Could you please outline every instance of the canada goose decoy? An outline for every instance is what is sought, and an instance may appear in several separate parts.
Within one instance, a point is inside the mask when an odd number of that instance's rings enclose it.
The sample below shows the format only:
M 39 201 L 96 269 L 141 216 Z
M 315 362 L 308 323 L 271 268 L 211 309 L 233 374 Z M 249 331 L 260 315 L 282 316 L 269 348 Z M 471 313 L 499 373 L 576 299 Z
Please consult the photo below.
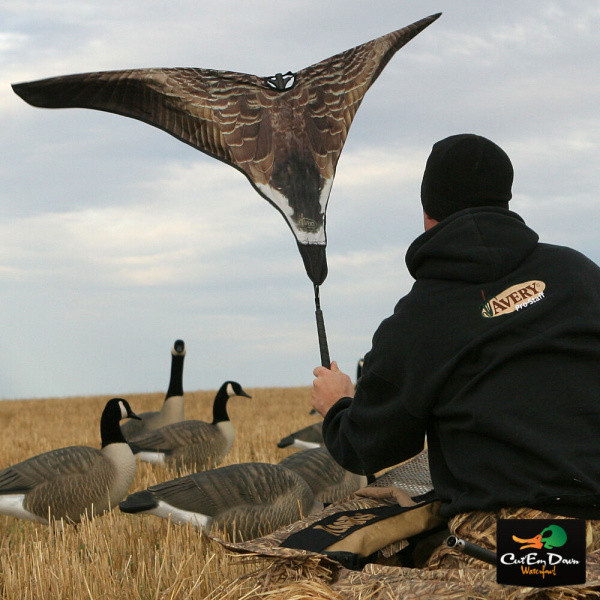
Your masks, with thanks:
M 3 514 L 48 524 L 48 517 L 78 524 L 84 514 L 97 515 L 111 509 L 125 496 L 133 480 L 136 469 L 136 460 L 120 430 L 119 423 L 124 418 L 137 418 L 125 399 L 113 398 L 107 402 L 101 417 L 102 450 L 84 446 L 74 446 L 57 449 L 33 457 L 0 471 L 0 514 Z
M 320 285 L 327 275 L 325 213 L 338 161 L 352 122 L 365 94 L 397 51 L 438 18 L 441 14 L 435 14 L 402 28 L 340 53 L 294 73 L 278 74 L 270 77 L 200 68 L 154 68 L 75 74 L 13 85 L 14 92 L 31 105 L 49 108 L 79 107 L 105 111 L 137 119 L 161 129 L 195 148 L 236 168 L 246 176 L 255 189 L 281 213 L 295 236 L 307 273 L 315 285 Z
M 129 513 L 145 513 L 170 519 L 176 523 L 187 523 L 207 529 L 215 527 L 246 539 L 265 535 L 308 514 L 322 509 L 324 504 L 345 498 L 365 484 L 365 478 L 351 474 L 340 467 L 324 448 L 305 450 L 294 454 L 278 464 L 256 463 L 241 463 L 197 473 L 158 484 L 143 491 L 132 494 L 119 504 L 121 511 Z
M 189 523 L 197 527 L 209 530 L 214 527 L 243 539 L 250 539 L 262 536 L 306 516 L 313 509 L 314 498 L 309 486 L 297 473 L 282 466 L 263 463 L 241 463 L 192 474 L 150 487 L 146 490 L 134 493 L 119 504 L 121 511 L 128 513 L 144 513 L 170 519 L 175 523 Z
M 336 462 L 326 448 L 320 447 L 296 452 L 281 460 L 278 464 L 297 473 L 307 482 L 313 493 L 315 503 L 329 504 L 345 498 L 358 489 L 367 485 L 367 477 L 348 472 Z
M 169 385 L 161 410 L 152 412 L 145 412 L 138 415 L 141 420 L 131 420 L 122 424 L 121 429 L 127 440 L 131 441 L 147 432 L 167 425 L 185 420 L 183 396 L 183 389 L 182 378 L 185 354 L 186 354 L 184 340 L 176 340 L 171 351 L 171 371 Z
M 316 448 L 322 446 L 324 443 L 322 432 L 322 420 L 299 430 L 281 439 L 277 444 L 278 448 L 293 447 L 301 449 Z
M 237 382 L 226 381 L 216 394 L 213 405 L 213 423 L 196 420 L 188 420 L 168 425 L 147 433 L 130 443 L 133 452 L 139 456 L 140 460 L 157 464 L 169 464 L 174 466 L 204 470 L 218 466 L 231 449 L 234 441 L 234 429 L 227 412 L 227 403 L 230 397 L 237 396 L 250 397 Z

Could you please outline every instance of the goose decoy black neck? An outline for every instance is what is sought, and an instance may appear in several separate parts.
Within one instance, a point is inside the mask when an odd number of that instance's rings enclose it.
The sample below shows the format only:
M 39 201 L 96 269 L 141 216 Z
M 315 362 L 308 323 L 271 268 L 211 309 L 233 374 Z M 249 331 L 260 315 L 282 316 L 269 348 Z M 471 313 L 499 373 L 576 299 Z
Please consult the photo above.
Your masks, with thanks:
M 235 396 L 243 396 L 251 399 L 251 396 L 245 392 L 239 383 L 232 381 L 226 381 L 217 392 L 213 405 L 213 419 L 212 424 L 215 425 L 218 423 L 230 420 L 227 411 L 227 403 L 230 397 Z
M 121 431 L 119 424 L 122 419 L 128 418 L 141 419 L 132 410 L 128 402 L 121 398 L 114 398 L 109 400 L 105 407 L 101 417 L 101 432 L 102 448 L 113 443 L 127 443 Z
M 186 351 L 184 341 L 179 339 L 175 341 L 172 351 L 172 358 L 169 386 L 164 400 L 176 396 L 183 396 L 183 386 L 182 382 L 183 368 Z

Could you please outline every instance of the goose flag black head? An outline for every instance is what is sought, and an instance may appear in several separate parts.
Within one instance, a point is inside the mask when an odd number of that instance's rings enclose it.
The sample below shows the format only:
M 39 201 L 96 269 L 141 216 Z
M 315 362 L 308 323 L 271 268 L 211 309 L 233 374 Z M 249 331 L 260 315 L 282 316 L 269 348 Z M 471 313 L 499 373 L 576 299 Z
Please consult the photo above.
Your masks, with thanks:
M 157 68 L 75 74 L 13 85 L 14 92 L 33 106 L 52 108 L 80 107 L 106 111 L 138 119 L 162 129 L 199 150 L 239 169 L 261 195 L 279 210 L 295 235 L 308 275 L 319 286 L 327 276 L 325 213 L 337 163 L 354 116 L 366 92 L 379 75 L 394 53 L 441 15 L 437 14 L 329 58 L 295 73 L 278 74 L 272 77 L 196 68 Z

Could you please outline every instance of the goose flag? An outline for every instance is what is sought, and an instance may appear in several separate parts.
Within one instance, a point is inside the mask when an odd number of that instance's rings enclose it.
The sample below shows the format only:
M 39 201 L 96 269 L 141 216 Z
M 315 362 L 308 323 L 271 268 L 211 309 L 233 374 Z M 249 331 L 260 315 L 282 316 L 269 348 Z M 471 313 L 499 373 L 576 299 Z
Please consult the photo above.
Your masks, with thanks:
M 261 195 L 280 211 L 294 234 L 308 274 L 315 285 L 320 285 L 327 275 L 325 213 L 337 163 L 354 116 L 366 92 L 379 75 L 394 53 L 441 15 L 436 14 L 329 58 L 297 72 L 264 77 L 233 72 L 196 68 L 154 68 L 74 74 L 12 85 L 14 91 L 31 105 L 49 108 L 87 108 L 110 112 L 137 119 L 157 127 L 199 150 L 240 170 Z

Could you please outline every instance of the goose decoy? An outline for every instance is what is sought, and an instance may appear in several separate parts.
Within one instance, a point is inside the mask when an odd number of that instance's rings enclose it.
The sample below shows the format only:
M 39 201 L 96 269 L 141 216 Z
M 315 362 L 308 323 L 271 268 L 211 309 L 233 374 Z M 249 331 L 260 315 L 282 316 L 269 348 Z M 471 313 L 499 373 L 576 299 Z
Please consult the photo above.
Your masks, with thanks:
M 53 519 L 62 520 L 77 524 L 85 513 L 90 517 L 110 510 L 125 496 L 133 480 L 136 469 L 136 460 L 119 427 L 119 422 L 126 418 L 137 418 L 125 399 L 113 398 L 107 402 L 101 417 L 102 450 L 84 446 L 72 446 L 54 450 L 33 457 L 0 471 L 0 514 L 49 524 L 49 514 Z
M 145 513 L 169 519 L 176 523 L 188 523 L 207 530 L 216 527 L 244 539 L 250 539 L 267 534 L 323 508 L 324 504 L 345 498 L 364 485 L 364 479 L 342 469 L 324 448 L 305 450 L 292 455 L 278 464 L 256 463 L 242 463 L 196 473 L 158 484 L 143 491 L 134 493 L 119 504 L 121 511 L 129 513 Z
M 145 412 L 138 415 L 141 420 L 131 420 L 121 424 L 121 429 L 127 440 L 131 441 L 147 432 L 167 425 L 185 420 L 182 379 L 184 360 L 186 352 L 184 340 L 176 340 L 171 351 L 172 356 L 171 363 L 171 371 L 169 385 L 161 411 Z
M 306 516 L 313 508 L 314 498 L 309 485 L 295 472 L 278 465 L 262 463 L 241 463 L 192 474 L 156 485 L 132 494 L 119 504 L 120 510 L 127 513 L 144 513 L 170 519 L 175 523 L 188 523 L 206 530 L 217 528 L 228 533 L 230 537 L 236 536 L 245 540 L 262 536 Z
M 278 464 L 297 473 L 307 482 L 312 491 L 315 503 L 327 504 L 341 500 L 347 497 L 355 491 L 367 485 L 367 477 L 348 472 L 336 462 L 325 447 L 319 447 L 296 452 L 281 460 Z
M 79 107 L 105 111 L 137 119 L 161 129 L 197 149 L 234 167 L 243 173 L 257 191 L 281 213 L 295 236 L 307 273 L 315 285 L 320 285 L 327 276 L 325 213 L 337 163 L 352 122 L 365 94 L 397 51 L 438 18 L 439 13 L 336 55 L 296 72 L 264 77 L 241 73 L 198 68 L 156 68 L 87 73 L 56 77 L 13 85 L 13 91 L 32 106 L 51 108 Z
M 322 432 L 322 420 L 299 430 L 281 439 L 277 444 L 278 448 L 293 447 L 301 449 L 315 448 L 323 446 L 324 442 Z
M 168 425 L 147 433 L 130 443 L 133 452 L 139 456 L 140 460 L 157 464 L 166 464 L 199 470 L 211 469 L 219 465 L 232 448 L 234 437 L 234 429 L 227 412 L 227 403 L 230 397 L 235 396 L 251 397 L 244 391 L 239 383 L 232 381 L 226 381 L 217 392 L 213 405 L 213 421 L 210 423 L 198 420 L 188 420 Z

